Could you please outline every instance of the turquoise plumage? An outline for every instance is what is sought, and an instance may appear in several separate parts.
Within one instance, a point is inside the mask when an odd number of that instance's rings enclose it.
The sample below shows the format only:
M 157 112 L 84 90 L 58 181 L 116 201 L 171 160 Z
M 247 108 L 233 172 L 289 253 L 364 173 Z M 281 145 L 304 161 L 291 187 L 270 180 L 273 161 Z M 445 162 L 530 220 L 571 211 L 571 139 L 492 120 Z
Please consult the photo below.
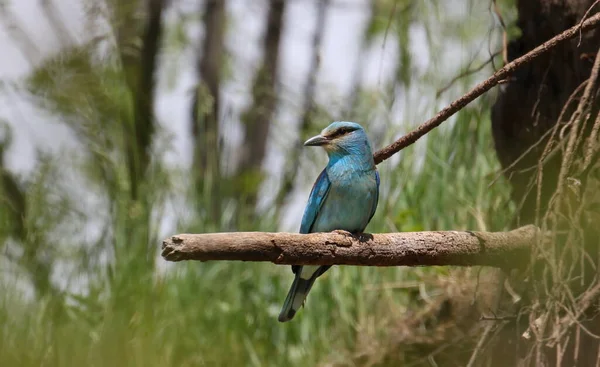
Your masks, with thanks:
M 333 122 L 318 135 L 306 141 L 305 146 L 323 146 L 329 157 L 329 162 L 314 184 L 301 222 L 300 233 L 327 232 L 335 230 L 343 230 L 354 233 L 363 232 L 376 210 L 379 193 L 379 175 L 374 163 L 372 150 L 367 136 L 363 128 L 358 124 L 350 122 Z M 323 274 L 330 266 L 296 266 L 292 266 L 295 277 L 278 319 L 282 322 L 291 320 L 302 305 L 316 278 Z

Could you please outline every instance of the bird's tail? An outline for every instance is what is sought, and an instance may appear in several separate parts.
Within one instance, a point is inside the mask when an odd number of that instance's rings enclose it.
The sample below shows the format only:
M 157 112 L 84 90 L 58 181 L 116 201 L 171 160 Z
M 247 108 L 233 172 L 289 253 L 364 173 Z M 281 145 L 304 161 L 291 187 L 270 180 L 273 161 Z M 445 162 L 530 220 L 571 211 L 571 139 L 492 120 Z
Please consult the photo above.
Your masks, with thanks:
M 281 322 L 290 321 L 295 315 L 298 310 L 303 304 L 313 284 L 317 277 L 316 273 L 308 279 L 301 278 L 301 270 L 296 273 L 293 282 L 286 298 L 278 319 Z

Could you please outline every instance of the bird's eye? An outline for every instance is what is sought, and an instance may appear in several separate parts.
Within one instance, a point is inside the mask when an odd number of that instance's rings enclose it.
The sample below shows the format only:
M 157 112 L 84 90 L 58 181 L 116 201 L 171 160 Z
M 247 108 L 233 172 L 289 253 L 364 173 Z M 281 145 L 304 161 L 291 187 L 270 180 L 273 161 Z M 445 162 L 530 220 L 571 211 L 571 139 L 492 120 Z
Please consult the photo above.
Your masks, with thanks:
M 342 127 L 333 132 L 330 136 L 330 138 L 335 138 L 341 136 L 350 132 L 354 131 L 354 129 L 347 127 Z

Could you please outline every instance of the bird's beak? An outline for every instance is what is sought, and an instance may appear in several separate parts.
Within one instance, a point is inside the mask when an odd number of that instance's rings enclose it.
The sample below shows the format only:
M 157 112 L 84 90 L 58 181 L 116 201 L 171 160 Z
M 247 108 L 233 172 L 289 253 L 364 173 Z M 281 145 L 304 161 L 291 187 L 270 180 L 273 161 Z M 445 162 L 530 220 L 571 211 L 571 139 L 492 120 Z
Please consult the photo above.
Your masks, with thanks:
M 320 146 L 328 143 L 329 141 L 329 139 L 321 135 L 317 135 L 307 140 L 304 144 L 304 146 Z

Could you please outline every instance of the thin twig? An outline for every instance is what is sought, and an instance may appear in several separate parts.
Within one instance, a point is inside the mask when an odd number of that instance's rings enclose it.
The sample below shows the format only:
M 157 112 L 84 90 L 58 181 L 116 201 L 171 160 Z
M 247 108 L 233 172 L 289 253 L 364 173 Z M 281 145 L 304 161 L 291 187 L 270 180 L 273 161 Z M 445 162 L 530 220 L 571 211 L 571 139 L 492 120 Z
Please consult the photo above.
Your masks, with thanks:
M 497 51 L 491 55 L 485 62 L 478 66 L 472 69 L 468 69 L 456 76 L 445 86 L 439 89 L 436 93 L 436 99 L 443 93 L 449 89 L 456 81 L 462 78 L 478 72 L 482 70 L 485 67 L 492 62 L 494 58 L 503 51 Z
M 498 18 L 499 21 L 503 30 L 502 45 L 503 43 L 502 53 L 504 65 L 508 63 L 508 41 L 507 30 L 506 25 L 502 16 L 500 12 L 500 10 L 496 0 L 492 0 L 492 7 L 493 11 Z
M 595 152 L 597 149 L 597 141 L 598 134 L 600 130 L 600 113 L 598 113 L 589 137 L 588 142 L 588 148 L 584 158 L 584 162 L 583 166 L 584 170 L 588 168 L 588 166 L 592 163 Z
M 475 366 L 475 364 L 479 355 L 483 352 L 483 348 L 489 337 L 493 328 L 496 326 L 495 323 L 490 323 L 492 324 L 487 325 L 483 334 L 479 339 L 477 344 L 471 356 L 467 365 L 467 367 L 471 367 Z
M 387 41 L 389 30 L 391 26 L 393 18 L 395 17 L 397 4 L 397 0 L 393 3 L 392 9 L 390 12 L 385 30 L 382 44 L 381 49 L 381 54 L 383 55 L 384 53 Z M 381 57 L 379 61 L 379 68 L 378 85 L 382 84 L 381 83 L 381 74 L 383 59 L 385 58 Z
M 600 51 L 598 51 L 589 79 L 577 109 L 571 119 L 573 125 L 571 129 L 568 143 L 564 154 L 563 159 L 559 173 L 557 185 L 557 189 L 553 195 L 550 201 L 551 202 L 561 195 L 564 187 L 564 181 L 570 168 L 578 141 L 579 133 L 583 129 L 584 121 L 588 118 L 585 116 L 589 106 L 590 100 L 595 90 L 595 86 L 600 73 Z
M 561 327 L 560 331 L 556 330 L 557 335 L 555 336 L 554 341 L 555 342 L 561 339 L 569 330 L 572 326 L 576 324 L 579 326 L 589 335 L 596 338 L 600 338 L 582 326 L 579 320 L 584 313 L 585 313 L 600 294 L 600 283 L 596 283 L 596 285 L 584 292 L 582 296 L 577 302 L 574 308 L 575 312 L 574 315 L 567 307 L 560 305 L 568 313 L 557 322 Z M 551 342 L 550 346 L 552 346 Z
M 486 316 L 482 315 L 480 318 L 480 321 L 511 321 L 516 319 L 518 317 L 516 316 L 505 316 L 499 317 L 500 316 L 495 316 L 489 317 L 491 316 Z
M 582 24 L 585 20 L 590 12 L 595 6 L 596 5 L 600 3 L 600 0 L 596 0 L 588 9 L 584 15 L 583 16 L 579 24 L 578 23 L 579 31 L 579 40 L 577 46 L 578 48 L 581 44 L 582 38 L 582 31 L 581 26 Z
M 533 144 L 527 149 L 516 159 L 508 166 L 497 173 L 488 186 L 489 188 L 506 173 L 508 172 L 513 168 L 524 158 L 549 135 L 553 130 L 548 130 L 539 138 L 537 142 Z
M 512 169 L 534 149 L 545 140 L 548 135 L 556 132 L 561 122 L 563 117 L 571 103 L 572 103 L 579 92 L 584 88 L 587 83 L 586 79 L 571 94 L 564 105 L 558 118 L 554 128 L 547 131 L 533 144 L 527 149 L 508 166 L 497 173 L 488 186 L 489 189 L 495 182 Z M 524 173 L 533 169 L 538 168 L 540 162 L 544 165 L 551 157 L 548 155 L 552 152 L 550 150 L 546 151 L 546 150 L 551 148 L 552 137 L 548 140 L 548 144 L 545 149 L 540 159 L 536 165 L 519 170 L 518 173 Z M 557 147 L 552 151 L 557 151 Z

